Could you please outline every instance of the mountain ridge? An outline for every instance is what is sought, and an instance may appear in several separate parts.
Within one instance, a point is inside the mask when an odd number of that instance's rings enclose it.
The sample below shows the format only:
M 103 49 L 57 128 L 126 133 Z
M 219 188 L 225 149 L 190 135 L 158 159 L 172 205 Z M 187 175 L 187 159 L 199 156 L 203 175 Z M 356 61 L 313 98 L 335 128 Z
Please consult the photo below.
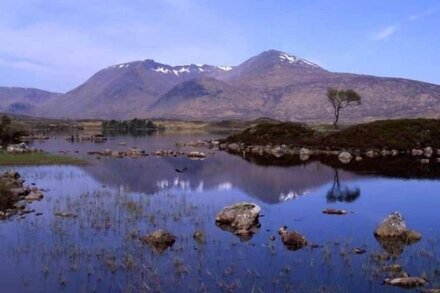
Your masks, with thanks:
M 440 85 L 400 78 L 381 77 L 349 73 L 331 72 L 308 60 L 276 50 L 267 50 L 235 66 L 215 66 L 206 64 L 170 65 L 148 59 L 112 65 L 97 72 L 85 82 L 72 90 L 38 106 L 32 105 L 32 113 L 45 117 L 124 119 L 148 117 L 157 118 L 212 120 L 230 119 L 253 119 L 263 116 L 283 120 L 290 120 L 318 122 L 331 120 L 331 109 L 326 97 L 327 87 L 352 88 L 359 92 L 363 98 L 361 106 L 352 108 L 343 114 L 346 121 L 362 121 L 389 118 L 414 117 L 425 117 L 438 118 L 440 111 Z

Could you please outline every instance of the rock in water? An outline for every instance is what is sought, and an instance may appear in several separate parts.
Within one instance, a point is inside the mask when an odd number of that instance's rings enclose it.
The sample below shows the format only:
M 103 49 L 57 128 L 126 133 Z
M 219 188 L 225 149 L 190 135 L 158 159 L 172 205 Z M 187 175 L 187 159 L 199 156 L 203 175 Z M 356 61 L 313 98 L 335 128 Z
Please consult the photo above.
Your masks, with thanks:
M 337 209 L 327 208 L 322 211 L 323 214 L 334 215 L 346 215 L 347 213 L 347 211 L 345 210 L 341 210 Z
M 385 219 L 382 222 L 375 231 L 374 234 L 376 238 L 385 250 L 393 256 L 397 256 L 401 254 L 405 245 L 409 245 L 413 244 L 417 242 L 421 239 L 421 234 L 415 231 L 407 229 L 406 224 L 402 215 L 398 212 L 394 212 Z
M 278 231 L 278 232 L 285 247 L 290 250 L 298 250 L 307 246 L 308 243 L 306 238 L 302 235 L 299 233 L 295 231 L 288 231 L 286 226 L 282 226 Z
M 192 152 L 189 152 L 187 156 L 190 158 L 197 159 L 202 159 L 206 158 L 206 154 L 202 152 L 194 151 L 190 151 Z
M 343 151 L 345 152 L 341 152 L 338 156 L 339 161 L 343 163 L 344 164 L 349 164 L 353 157 L 349 152 Z
M 388 285 L 401 287 L 406 288 L 413 288 L 425 286 L 427 282 L 423 278 L 417 277 L 402 277 L 400 278 L 396 278 L 390 279 L 392 278 L 386 279 L 384 280 L 384 284 Z
M 243 202 L 228 206 L 224 208 L 217 214 L 216 219 L 216 224 L 222 228 L 233 232 L 237 235 L 248 236 L 252 236 L 255 232 L 255 231 L 259 226 L 259 217 L 261 209 L 258 205 L 251 203 Z
M 161 229 L 146 235 L 140 238 L 140 240 L 144 243 L 148 244 L 152 247 L 153 247 L 156 252 L 161 253 L 165 250 L 170 247 L 172 247 L 176 240 L 176 237 L 171 233 L 166 230 Z
M 193 235 L 193 239 L 200 243 L 204 243 L 205 241 L 205 236 L 203 232 L 199 230 L 196 230 Z
M 36 201 L 40 200 L 44 197 L 42 193 L 39 191 L 31 191 L 24 199 L 27 201 Z
M 377 229 L 376 229 L 374 234 L 378 237 L 391 238 L 395 238 L 403 236 L 406 232 L 407 231 L 406 224 L 401 214 L 397 212 L 395 212 L 391 214 L 385 219 L 384 219 Z

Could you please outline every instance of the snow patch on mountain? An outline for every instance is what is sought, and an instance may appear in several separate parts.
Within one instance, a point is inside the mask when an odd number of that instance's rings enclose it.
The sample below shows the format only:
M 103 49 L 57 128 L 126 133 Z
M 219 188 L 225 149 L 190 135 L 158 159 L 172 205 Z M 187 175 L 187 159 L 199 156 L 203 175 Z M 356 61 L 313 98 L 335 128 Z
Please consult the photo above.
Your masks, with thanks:
M 292 56 L 285 53 L 281 53 L 279 56 L 280 60 L 282 61 L 286 61 L 290 63 L 293 63 L 297 61 L 299 59 L 295 56 Z
M 286 53 L 280 53 L 279 58 L 282 61 L 286 61 L 291 64 L 296 63 L 302 63 L 310 66 L 319 68 L 320 67 L 316 64 L 309 61 L 305 59 L 300 58 L 295 56 L 290 55 Z
M 229 71 L 233 69 L 233 67 L 231 66 L 217 66 L 218 69 L 225 71 Z

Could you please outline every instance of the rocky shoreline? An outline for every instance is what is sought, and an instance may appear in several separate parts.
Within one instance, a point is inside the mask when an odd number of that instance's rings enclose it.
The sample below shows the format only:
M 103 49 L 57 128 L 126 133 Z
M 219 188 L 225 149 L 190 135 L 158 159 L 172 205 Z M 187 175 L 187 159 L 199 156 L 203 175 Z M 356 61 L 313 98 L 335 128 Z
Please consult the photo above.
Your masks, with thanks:
M 238 154 L 243 156 L 250 155 L 264 157 L 280 158 L 290 156 L 299 156 L 300 161 L 307 161 L 313 156 L 336 156 L 342 164 L 347 164 L 353 161 L 360 161 L 366 158 L 378 158 L 402 156 L 411 156 L 417 158 L 421 164 L 428 164 L 432 162 L 440 163 L 440 149 L 433 149 L 432 147 L 416 148 L 406 150 L 388 149 L 369 149 L 363 150 L 346 148 L 348 149 L 337 150 L 333 150 L 329 148 L 320 148 L 292 147 L 285 145 L 247 145 L 243 143 L 230 143 L 222 142 L 218 144 L 218 149 L 234 154 Z
M 34 210 L 26 210 L 26 205 L 31 202 L 41 200 L 44 196 L 42 190 L 41 190 L 34 186 L 27 186 L 24 184 L 25 180 L 21 179 L 21 175 L 17 172 L 10 171 L 0 174 L 0 220 L 4 220 L 9 218 L 17 214 L 21 216 L 25 214 L 34 212 Z

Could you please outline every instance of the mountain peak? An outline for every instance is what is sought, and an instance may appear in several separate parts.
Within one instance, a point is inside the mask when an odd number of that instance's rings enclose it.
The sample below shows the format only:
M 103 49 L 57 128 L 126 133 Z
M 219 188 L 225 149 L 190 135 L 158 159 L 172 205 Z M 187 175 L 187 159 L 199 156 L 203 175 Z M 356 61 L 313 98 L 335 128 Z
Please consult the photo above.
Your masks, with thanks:
M 321 68 L 320 66 L 314 63 L 307 60 L 291 54 L 281 51 L 272 49 L 263 52 L 253 58 L 264 59 L 274 62 L 274 63 L 297 64 L 307 65 L 311 67 L 317 68 Z

